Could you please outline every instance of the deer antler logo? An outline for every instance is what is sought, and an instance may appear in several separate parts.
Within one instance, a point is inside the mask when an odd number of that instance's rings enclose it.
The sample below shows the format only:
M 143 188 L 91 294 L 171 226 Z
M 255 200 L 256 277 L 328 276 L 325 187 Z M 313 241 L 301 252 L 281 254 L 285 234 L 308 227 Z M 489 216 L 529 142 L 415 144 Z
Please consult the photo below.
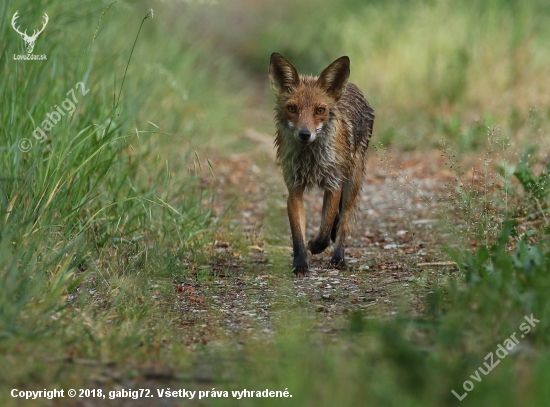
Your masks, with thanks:
M 35 42 L 39 34 L 43 31 L 49 20 L 48 14 L 44 13 L 44 21 L 42 26 L 40 30 L 34 30 L 33 34 L 30 36 L 27 35 L 26 30 L 22 33 L 19 29 L 15 24 L 18 17 L 18 11 L 16 11 L 12 19 L 12 26 L 15 31 L 22 36 L 26 46 L 27 54 L 31 54 L 34 48 Z

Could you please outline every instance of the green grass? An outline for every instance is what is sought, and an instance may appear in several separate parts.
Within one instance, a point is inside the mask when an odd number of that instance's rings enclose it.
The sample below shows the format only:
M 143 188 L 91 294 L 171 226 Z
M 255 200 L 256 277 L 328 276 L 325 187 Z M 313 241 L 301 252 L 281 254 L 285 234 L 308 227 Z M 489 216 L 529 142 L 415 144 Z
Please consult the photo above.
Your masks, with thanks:
M 204 151 L 193 152 L 200 136 L 202 145 L 234 129 L 235 102 L 240 96 L 232 92 L 232 102 L 217 95 L 230 93 L 225 65 L 212 66 L 198 47 L 185 52 L 185 44 L 151 28 L 152 18 L 145 20 L 131 59 L 132 46 L 148 10 L 132 9 L 128 4 L 113 5 L 102 18 L 97 37 L 93 42 L 93 32 L 106 5 L 89 2 L 79 5 L 53 1 L 19 7 L 21 25 L 39 22 L 45 9 L 51 20 L 37 42 L 34 53 L 47 53 L 47 61 L 13 61 L 12 54 L 21 52 L 22 39 L 8 25 L 17 4 L 4 2 L 1 8 L 2 63 L 0 130 L 2 134 L 0 215 L 0 350 L 4 364 L 0 374 L 4 383 L 20 386 L 27 381 L 45 384 L 76 377 L 74 372 L 66 376 L 46 361 L 76 357 L 115 362 L 130 359 L 140 363 L 134 354 L 138 343 L 142 349 L 154 349 L 161 340 L 166 325 L 172 331 L 171 318 L 161 306 L 172 291 L 172 275 L 183 273 L 208 243 L 217 226 L 211 214 L 212 191 L 198 181 L 210 175 Z M 57 122 L 45 137 L 35 138 L 32 132 L 68 97 L 74 104 L 74 114 L 55 118 Z M 18 148 L 21 139 L 29 139 L 32 146 L 26 153 Z M 17 362 L 24 354 L 30 359 L 24 367 Z M 163 50 L 152 45 L 162 40 L 167 47 Z M 2 404 L 6 403 L 6 394 L 1 394 Z M 85 91 L 76 83 L 83 82 Z
M 7 2 L 0 4 L 0 284 L 0 405 L 20 405 L 8 395 L 11 389 L 90 388 L 101 386 L 103 377 L 124 383 L 146 377 L 145 371 L 185 372 L 160 382 L 146 382 L 146 387 L 191 387 L 204 390 L 288 390 L 293 396 L 284 405 L 317 406 L 435 406 L 450 405 L 547 406 L 550 395 L 545 389 L 550 374 L 548 284 L 550 242 L 548 226 L 548 165 L 534 157 L 515 158 L 528 143 L 546 147 L 550 111 L 548 98 L 550 11 L 545 1 L 512 2 L 499 0 L 458 3 L 445 0 L 384 2 L 267 1 L 154 3 L 154 17 L 147 2 L 102 2 L 53 1 Z M 342 329 L 331 337 L 311 331 L 311 315 L 299 310 L 299 299 L 279 304 L 282 315 L 272 341 L 245 339 L 237 345 L 220 339 L 221 347 L 189 347 L 182 342 L 181 311 L 175 308 L 174 282 L 202 276 L 195 267 L 211 260 L 214 238 L 227 232 L 223 217 L 214 212 L 208 151 L 242 151 L 242 130 L 248 126 L 271 132 L 271 122 L 256 113 L 270 110 L 266 73 L 269 54 L 280 51 L 304 73 L 318 73 L 339 55 L 350 55 L 353 79 L 373 103 L 377 113 L 376 139 L 401 149 L 433 147 L 442 139 L 458 150 L 483 155 L 483 149 L 494 148 L 487 126 L 500 125 L 500 140 L 511 140 L 510 157 L 498 157 L 506 199 L 494 202 L 490 213 L 483 189 L 467 188 L 464 181 L 453 192 L 480 245 L 475 252 L 457 249 L 452 253 L 461 270 L 435 285 L 423 300 L 423 316 L 412 319 L 406 311 L 387 321 L 359 312 L 342 318 Z M 540 322 L 515 350 L 460 403 L 453 395 L 484 361 L 486 353 L 493 351 L 532 313 Z M 23 42 L 9 24 L 16 9 L 21 27 L 34 27 L 46 11 L 51 21 L 37 40 L 34 53 L 47 53 L 47 61 L 13 61 L 13 54 L 23 53 Z M 41 142 L 32 133 L 75 90 L 74 114 L 61 117 Z M 280 399 L 209 399 L 200 405 L 283 405 Z M 206 384 L 184 376 L 200 367 L 211 372 Z M 284 280 L 286 257 L 275 255 L 275 274 Z M 276 236 L 282 228 L 271 216 L 266 228 Z M 235 247 L 247 247 L 246 238 L 237 235 Z M 33 143 L 29 151 L 19 149 L 23 138 Z M 291 283 L 285 280 L 276 290 L 287 293 Z M 515 228 L 504 219 L 528 220 Z M 491 239 L 482 233 L 491 227 Z M 45 405 L 44 399 L 27 405 Z

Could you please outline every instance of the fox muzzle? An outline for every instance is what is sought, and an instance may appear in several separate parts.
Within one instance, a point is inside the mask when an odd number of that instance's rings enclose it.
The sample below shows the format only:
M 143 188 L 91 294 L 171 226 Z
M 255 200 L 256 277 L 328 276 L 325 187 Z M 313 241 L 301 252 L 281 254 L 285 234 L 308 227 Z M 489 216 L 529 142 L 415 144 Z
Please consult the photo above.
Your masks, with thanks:
M 298 135 L 301 141 L 305 142 L 309 142 L 311 138 L 311 133 L 308 129 L 304 127 L 298 133 Z

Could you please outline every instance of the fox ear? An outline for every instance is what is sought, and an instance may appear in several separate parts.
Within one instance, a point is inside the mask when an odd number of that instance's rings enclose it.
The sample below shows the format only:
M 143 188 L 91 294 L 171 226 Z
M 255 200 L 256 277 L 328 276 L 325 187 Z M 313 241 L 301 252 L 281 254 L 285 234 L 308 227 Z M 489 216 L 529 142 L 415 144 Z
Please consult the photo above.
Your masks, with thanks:
M 339 100 L 344 93 L 345 89 L 350 73 L 350 59 L 346 56 L 342 56 L 336 60 L 322 72 L 318 80 L 318 86 L 320 87 L 336 100 Z
M 269 75 L 271 85 L 276 95 L 280 95 L 282 93 L 289 93 L 299 85 L 299 76 L 297 71 L 292 64 L 281 55 L 277 53 L 272 53 L 270 60 Z

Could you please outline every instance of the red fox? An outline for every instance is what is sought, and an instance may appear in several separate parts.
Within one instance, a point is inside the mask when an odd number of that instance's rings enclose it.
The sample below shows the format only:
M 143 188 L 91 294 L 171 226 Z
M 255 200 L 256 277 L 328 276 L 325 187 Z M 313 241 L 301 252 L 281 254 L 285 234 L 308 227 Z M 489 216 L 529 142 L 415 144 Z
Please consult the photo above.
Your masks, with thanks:
M 269 78 L 277 100 L 275 110 L 277 160 L 282 169 L 284 179 L 289 192 L 287 206 L 293 242 L 293 268 L 296 275 L 308 275 L 308 265 L 305 241 L 306 224 L 303 197 L 304 192 L 318 187 L 324 190 L 321 225 L 317 236 L 308 242 L 308 247 L 312 254 L 322 253 L 329 245 L 332 238 L 335 245 L 329 265 L 339 268 L 345 268 L 344 247 L 358 204 L 358 197 L 363 182 L 367 150 L 372 133 L 374 120 L 374 111 L 357 86 L 348 82 L 350 71 L 350 59 L 346 56 L 342 56 L 327 67 L 319 77 L 300 76 L 294 66 L 280 54 L 273 53 L 270 60 Z

